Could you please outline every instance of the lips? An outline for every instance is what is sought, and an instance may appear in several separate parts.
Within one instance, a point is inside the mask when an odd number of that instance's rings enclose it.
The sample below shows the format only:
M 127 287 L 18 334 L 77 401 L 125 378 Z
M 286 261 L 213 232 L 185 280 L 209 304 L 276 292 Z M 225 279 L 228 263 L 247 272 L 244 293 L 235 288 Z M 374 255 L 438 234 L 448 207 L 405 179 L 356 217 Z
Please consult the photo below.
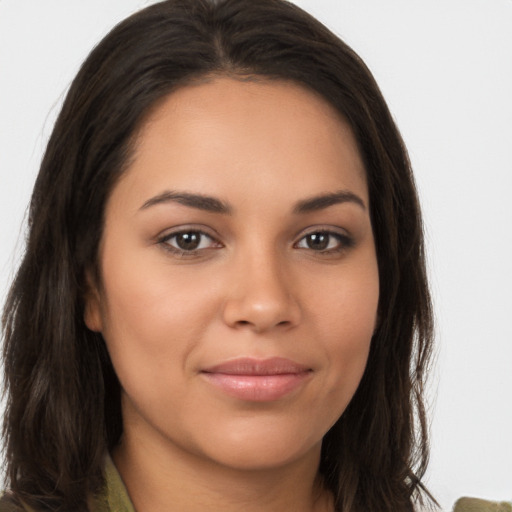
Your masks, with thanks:
M 311 368 L 284 358 L 273 358 L 262 360 L 247 358 L 242 358 L 225 362 L 202 370 L 201 374 L 207 382 L 228 395 L 242 400 L 259 402 L 274 401 L 285 397 L 303 385 L 309 378 L 312 372 Z

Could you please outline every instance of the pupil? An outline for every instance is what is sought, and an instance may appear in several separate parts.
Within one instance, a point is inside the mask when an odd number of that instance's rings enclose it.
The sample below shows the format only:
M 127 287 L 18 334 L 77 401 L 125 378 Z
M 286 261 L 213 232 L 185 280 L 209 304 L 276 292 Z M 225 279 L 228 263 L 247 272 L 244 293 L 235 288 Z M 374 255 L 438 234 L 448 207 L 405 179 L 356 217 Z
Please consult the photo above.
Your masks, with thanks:
M 308 236 L 307 240 L 307 244 L 310 249 L 317 250 L 324 250 L 328 247 L 329 239 L 329 235 L 322 233 L 315 233 Z
M 197 249 L 200 243 L 200 233 L 189 232 L 191 233 L 182 233 L 176 236 L 176 242 L 180 249 L 187 250 L 192 250 Z

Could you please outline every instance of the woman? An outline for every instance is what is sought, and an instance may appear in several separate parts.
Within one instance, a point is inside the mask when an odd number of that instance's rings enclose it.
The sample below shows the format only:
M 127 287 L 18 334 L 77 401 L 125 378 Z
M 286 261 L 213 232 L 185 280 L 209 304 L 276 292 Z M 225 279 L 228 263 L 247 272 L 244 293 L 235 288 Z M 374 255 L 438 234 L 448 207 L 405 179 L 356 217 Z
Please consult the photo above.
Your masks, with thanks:
M 8 394 L 4 431 L 10 493 L 2 500 L 6 510 L 280 510 L 307 511 L 412 510 L 428 495 L 421 481 L 428 459 L 427 429 L 422 394 L 432 346 L 432 317 L 425 272 L 420 212 L 406 150 L 373 77 L 357 56 L 327 29 L 298 8 L 281 0 L 248 1 L 169 0 L 149 7 L 121 23 L 95 48 L 74 80 L 52 134 L 33 193 L 26 252 L 4 311 L 6 381 Z

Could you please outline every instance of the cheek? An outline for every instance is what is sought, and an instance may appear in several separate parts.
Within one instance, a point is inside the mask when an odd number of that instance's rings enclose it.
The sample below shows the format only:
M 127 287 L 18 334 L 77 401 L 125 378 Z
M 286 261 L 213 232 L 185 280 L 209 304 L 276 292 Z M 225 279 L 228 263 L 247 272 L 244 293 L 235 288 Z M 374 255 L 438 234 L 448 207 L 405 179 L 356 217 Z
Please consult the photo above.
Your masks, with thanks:
M 194 280 L 187 279 L 187 274 L 167 264 L 163 255 L 150 248 L 143 250 L 129 247 L 124 251 L 105 250 L 103 269 L 105 294 L 104 311 L 107 327 L 118 332 L 126 329 L 126 334 L 138 334 L 141 339 L 161 341 L 167 344 L 170 338 L 177 333 L 183 332 L 182 324 L 187 323 L 189 327 L 196 325 L 191 319 L 198 319 L 198 314 L 202 309 L 197 305 L 204 294 L 198 294 L 198 285 L 201 281 L 201 276 Z
M 146 411 L 142 416 L 153 419 L 160 418 L 159 422 L 172 421 L 166 417 L 173 404 L 180 403 L 189 383 L 183 370 L 189 355 L 197 345 L 197 340 L 201 339 L 201 324 L 198 320 L 198 310 L 197 297 L 193 300 L 192 294 L 182 293 L 177 297 L 162 279 L 152 282 L 147 273 L 143 275 L 139 273 L 129 279 L 114 280 L 114 276 L 111 272 L 108 292 L 109 302 L 105 312 L 104 321 L 105 328 L 103 334 L 114 368 L 125 394 L 125 399 L 138 410 Z M 126 403 L 122 403 L 125 413 Z
M 175 276 L 171 281 L 156 265 L 140 264 L 119 259 L 114 263 L 105 258 L 104 271 L 105 278 L 104 286 L 105 290 L 103 306 L 103 334 L 113 362 L 120 379 L 123 381 L 123 375 L 132 380 L 140 378 L 144 380 L 152 380 L 154 375 L 165 373 L 170 374 L 169 367 L 176 368 L 181 365 L 187 353 L 193 349 L 195 340 L 200 338 L 199 332 L 204 324 L 198 313 L 208 314 L 208 309 L 201 303 L 195 290 Z
M 338 275 L 327 275 L 309 285 L 310 293 L 308 300 L 310 304 L 310 309 L 316 313 L 317 324 L 326 334 L 330 334 L 335 338 L 342 338 L 353 339 L 357 346 L 357 339 L 364 339 L 371 338 L 376 325 L 379 296 L 379 277 L 376 259 L 372 250 L 368 250 L 354 258 L 354 261 L 349 261 L 345 267 L 341 267 Z
M 222 294 L 219 288 L 222 279 L 212 279 L 218 272 L 205 267 L 183 268 L 167 263 L 159 252 L 144 260 L 136 255 L 136 251 L 113 251 L 110 247 L 110 252 L 105 251 L 103 261 L 104 288 L 103 313 L 103 335 L 115 369 L 121 383 L 126 392 L 135 396 L 145 396 L 144 400 L 162 400 L 161 396 L 157 398 L 161 390 L 182 389 L 187 386 L 193 354 L 197 353 L 208 332 L 216 322 L 221 305 Z
M 324 355 L 330 370 L 326 375 L 328 380 L 325 385 L 334 401 L 339 399 L 340 415 L 356 391 L 366 366 L 372 337 L 376 326 L 379 295 L 379 284 L 377 267 L 376 263 L 353 268 L 349 275 L 328 284 L 328 293 L 312 296 L 311 300 L 315 305 L 316 318 L 315 325 L 319 338 L 324 340 L 323 347 Z

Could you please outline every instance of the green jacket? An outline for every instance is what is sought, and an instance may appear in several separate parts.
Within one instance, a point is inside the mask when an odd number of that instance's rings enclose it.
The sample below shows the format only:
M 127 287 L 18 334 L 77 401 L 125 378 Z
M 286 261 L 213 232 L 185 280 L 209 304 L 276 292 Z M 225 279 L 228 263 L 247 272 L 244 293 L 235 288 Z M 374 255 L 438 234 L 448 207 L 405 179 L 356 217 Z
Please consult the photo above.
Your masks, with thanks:
M 110 457 L 106 457 L 105 476 L 106 484 L 104 490 L 101 495 L 94 500 L 92 510 L 95 512 L 136 512 L 119 474 Z M 512 512 L 512 503 L 502 502 L 501 503 L 482 500 L 474 498 L 462 498 L 457 501 L 452 512 Z M 37 512 L 28 506 L 21 508 L 15 506 L 10 502 L 8 492 L 0 500 L 0 512 Z
M 94 499 L 92 509 L 95 512 L 136 512 L 126 490 L 119 474 L 110 457 L 107 456 L 105 466 L 105 477 L 106 485 L 101 495 Z M 0 500 L 0 512 L 37 512 L 30 507 L 26 506 L 20 509 L 19 507 L 13 505 L 9 498 L 8 492 Z
M 456 512 L 512 512 L 512 503 L 506 502 L 493 502 L 479 499 L 475 498 L 466 498 L 466 497 L 458 500 L 455 505 L 453 511 Z

